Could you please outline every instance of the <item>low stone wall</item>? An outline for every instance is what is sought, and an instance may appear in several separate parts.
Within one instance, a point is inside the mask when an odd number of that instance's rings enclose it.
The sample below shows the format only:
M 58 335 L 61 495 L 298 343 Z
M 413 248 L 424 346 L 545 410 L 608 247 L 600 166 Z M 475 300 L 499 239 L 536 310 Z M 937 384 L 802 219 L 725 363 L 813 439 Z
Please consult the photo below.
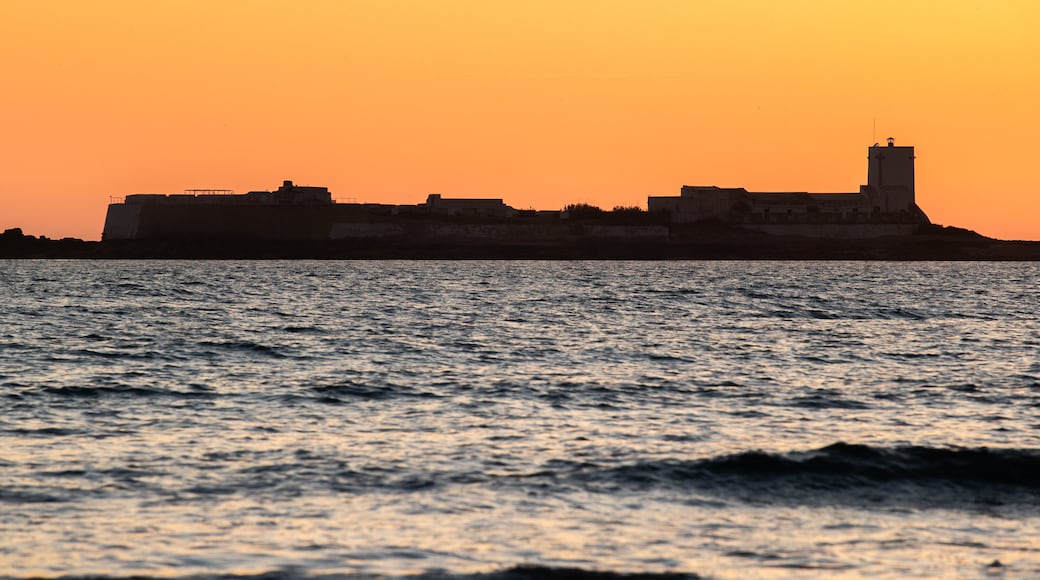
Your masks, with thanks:
M 329 237 L 333 240 L 343 240 L 360 239 L 364 240 L 373 239 L 398 238 L 404 236 L 406 232 L 404 227 L 400 225 L 386 222 L 380 223 L 333 223 L 330 228 Z
M 903 236 L 913 234 L 918 226 L 914 224 L 741 224 L 741 228 L 777 236 L 794 236 L 829 239 L 867 239 L 894 236 Z
M 662 225 L 653 226 L 585 224 L 568 221 L 525 223 L 521 221 L 490 223 L 458 223 L 434 219 L 410 220 L 363 223 L 345 222 L 333 223 L 330 229 L 330 238 L 336 240 L 398 239 L 413 241 L 491 243 L 516 245 L 569 243 L 598 240 L 652 242 L 666 243 L 669 239 L 669 227 Z
M 583 228 L 585 234 L 593 238 L 624 239 L 637 239 L 641 241 L 667 241 L 670 236 L 670 228 L 665 225 L 642 226 L 638 225 L 587 225 Z
M 108 209 L 103 240 L 172 240 L 217 238 L 249 240 L 322 241 L 351 241 L 382 240 L 398 243 L 428 243 L 497 244 L 514 246 L 595 243 L 667 244 L 688 239 L 688 229 L 702 227 L 688 224 L 628 223 L 611 223 L 607 220 L 516 218 L 458 218 L 431 216 L 397 216 L 374 214 L 364 207 L 351 205 L 309 206 L 178 204 L 111 204 Z M 772 235 L 854 240 L 909 235 L 916 231 L 917 225 L 905 223 L 744 223 L 740 228 Z

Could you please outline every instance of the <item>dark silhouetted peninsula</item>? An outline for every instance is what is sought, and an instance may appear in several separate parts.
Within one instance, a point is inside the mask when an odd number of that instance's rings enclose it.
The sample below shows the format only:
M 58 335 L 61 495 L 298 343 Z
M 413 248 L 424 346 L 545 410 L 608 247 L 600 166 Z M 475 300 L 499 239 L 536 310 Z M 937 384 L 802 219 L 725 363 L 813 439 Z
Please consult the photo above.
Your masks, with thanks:
M 302 186 L 286 181 L 274 191 L 255 191 L 237 195 L 227 190 L 188 190 L 181 194 L 133 194 L 109 204 L 101 242 L 37 238 L 9 229 L 0 239 L 1 257 L 248 259 L 636 259 L 1040 260 L 1040 243 L 993 240 L 967 230 L 934 225 L 915 201 L 914 147 L 896 146 L 890 137 L 886 146 L 869 146 L 867 183 L 852 193 L 761 192 L 713 186 L 682 186 L 679 196 L 649 196 L 648 209 L 617 207 L 610 212 L 587 204 L 572 204 L 559 211 L 517 210 L 498 198 L 448 198 L 431 193 L 424 203 L 412 205 L 337 203 L 326 187 Z
M 516 259 L 555 260 L 590 259 L 619 260 L 945 260 L 1040 260 L 1040 242 L 994 240 L 960 228 L 929 225 L 910 235 L 862 239 L 839 240 L 775 235 L 747 231 L 724 224 L 710 223 L 668 227 L 668 239 L 642 241 L 583 235 L 586 226 L 596 228 L 608 225 L 601 221 L 570 223 L 572 236 L 555 240 L 482 243 L 478 241 L 424 237 L 390 240 L 311 240 L 177 239 L 86 241 L 68 238 L 57 240 L 26 235 L 16 229 L 0 233 L 0 258 L 151 259 Z M 455 220 L 416 220 L 415 232 L 468 223 Z

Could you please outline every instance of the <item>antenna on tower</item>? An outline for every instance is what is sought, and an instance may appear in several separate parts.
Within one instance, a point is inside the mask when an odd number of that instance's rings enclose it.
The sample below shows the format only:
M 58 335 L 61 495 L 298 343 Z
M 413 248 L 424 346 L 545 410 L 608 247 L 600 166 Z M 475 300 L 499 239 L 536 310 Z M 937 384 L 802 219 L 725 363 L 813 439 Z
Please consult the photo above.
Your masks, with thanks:
M 876 145 L 877 144 L 876 135 L 876 116 L 874 116 L 873 120 L 872 137 L 871 141 Z

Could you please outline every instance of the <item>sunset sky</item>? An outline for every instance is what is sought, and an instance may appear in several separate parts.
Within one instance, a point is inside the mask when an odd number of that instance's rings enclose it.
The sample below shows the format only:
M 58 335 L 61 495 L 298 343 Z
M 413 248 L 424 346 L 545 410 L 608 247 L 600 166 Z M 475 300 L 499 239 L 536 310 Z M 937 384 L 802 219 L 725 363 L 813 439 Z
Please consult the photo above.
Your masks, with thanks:
M 338 200 L 417 204 L 433 191 L 448 197 L 500 197 L 516 208 L 557 209 L 571 202 L 646 206 L 646 195 L 677 195 L 682 184 L 746 187 L 751 190 L 854 191 L 866 180 L 866 147 L 889 136 L 917 148 L 917 202 L 936 223 L 966 227 L 1001 239 L 1040 239 L 1040 3 L 1035 0 L 834 2 L 786 0 L 285 0 L 1 0 L 0 5 L 0 228 L 21 227 L 27 234 L 99 240 L 109 196 L 199 188 L 274 189 L 284 180 L 329 187 Z

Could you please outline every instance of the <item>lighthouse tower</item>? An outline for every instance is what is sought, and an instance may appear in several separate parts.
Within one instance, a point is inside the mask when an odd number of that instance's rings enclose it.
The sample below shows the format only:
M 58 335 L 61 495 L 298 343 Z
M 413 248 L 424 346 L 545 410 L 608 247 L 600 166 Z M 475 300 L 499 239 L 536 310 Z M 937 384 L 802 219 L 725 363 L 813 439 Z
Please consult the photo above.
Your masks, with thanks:
M 884 147 L 875 144 L 868 149 L 868 175 L 867 188 L 877 207 L 884 213 L 896 213 L 904 211 L 915 211 L 914 147 L 910 146 L 895 146 L 894 139 L 890 137 Z

